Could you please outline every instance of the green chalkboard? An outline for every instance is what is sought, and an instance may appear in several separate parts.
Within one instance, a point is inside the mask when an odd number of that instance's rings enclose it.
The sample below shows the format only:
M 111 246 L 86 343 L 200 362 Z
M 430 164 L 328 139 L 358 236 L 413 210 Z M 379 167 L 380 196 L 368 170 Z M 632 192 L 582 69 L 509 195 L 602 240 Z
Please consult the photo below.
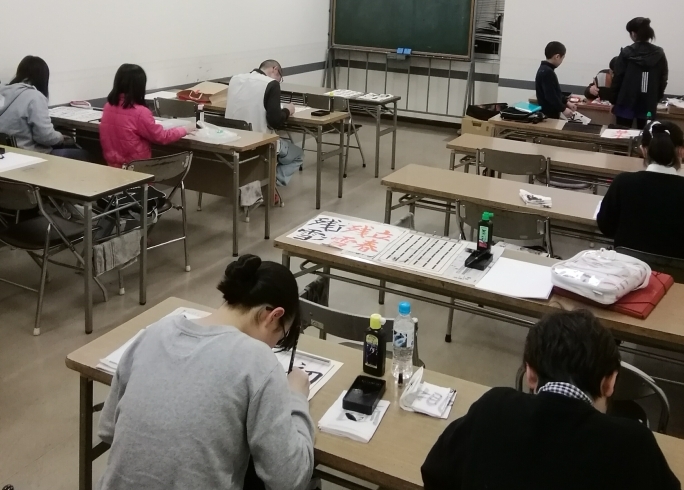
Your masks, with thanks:
M 475 0 L 334 0 L 333 11 L 333 46 L 369 48 L 391 52 L 395 52 L 398 47 L 411 48 L 415 54 L 428 54 L 443 55 L 455 58 L 470 59 L 472 50 L 472 35 Z

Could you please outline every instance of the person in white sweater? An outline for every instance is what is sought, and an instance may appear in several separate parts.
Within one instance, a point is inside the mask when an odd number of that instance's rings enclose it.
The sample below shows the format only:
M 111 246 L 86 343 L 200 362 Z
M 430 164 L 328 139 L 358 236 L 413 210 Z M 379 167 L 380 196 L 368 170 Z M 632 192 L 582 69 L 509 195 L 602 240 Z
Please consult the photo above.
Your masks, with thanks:
M 288 376 L 272 351 L 273 347 L 292 348 L 299 334 L 299 303 L 297 282 L 290 271 L 279 263 L 263 261 L 254 255 L 244 255 L 228 266 L 218 288 L 226 301 L 214 314 L 198 320 L 190 320 L 181 315 L 165 318 L 147 328 L 123 355 L 102 412 L 99 429 L 100 438 L 111 446 L 108 465 L 100 484 L 101 490 L 162 490 L 209 489 L 240 490 L 255 487 L 244 483 L 251 457 L 256 475 L 269 490 L 303 490 L 309 485 L 314 465 L 313 452 L 314 426 L 308 407 L 309 380 L 307 374 L 296 368 Z

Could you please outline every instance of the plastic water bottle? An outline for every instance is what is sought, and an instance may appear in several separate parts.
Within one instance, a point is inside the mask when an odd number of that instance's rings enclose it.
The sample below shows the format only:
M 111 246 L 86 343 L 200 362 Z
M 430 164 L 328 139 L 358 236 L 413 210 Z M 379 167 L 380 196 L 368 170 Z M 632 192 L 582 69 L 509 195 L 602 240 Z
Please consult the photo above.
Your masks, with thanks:
M 395 379 L 399 378 L 400 372 L 404 382 L 407 382 L 413 374 L 413 355 L 415 332 L 415 325 L 410 315 L 411 311 L 411 307 L 409 302 L 401 302 L 398 309 L 399 313 L 394 322 L 393 335 L 393 358 L 392 373 Z

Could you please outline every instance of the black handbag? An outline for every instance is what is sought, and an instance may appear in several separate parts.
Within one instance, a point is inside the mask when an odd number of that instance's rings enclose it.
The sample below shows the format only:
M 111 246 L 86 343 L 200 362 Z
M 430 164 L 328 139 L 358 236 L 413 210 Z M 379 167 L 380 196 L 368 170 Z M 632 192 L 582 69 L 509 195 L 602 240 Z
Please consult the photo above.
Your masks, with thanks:
M 544 114 L 541 111 L 531 112 L 522 111 L 513 107 L 509 107 L 501 111 L 500 115 L 502 120 L 507 121 L 512 121 L 524 123 L 529 123 L 536 124 L 545 120 L 546 118 Z

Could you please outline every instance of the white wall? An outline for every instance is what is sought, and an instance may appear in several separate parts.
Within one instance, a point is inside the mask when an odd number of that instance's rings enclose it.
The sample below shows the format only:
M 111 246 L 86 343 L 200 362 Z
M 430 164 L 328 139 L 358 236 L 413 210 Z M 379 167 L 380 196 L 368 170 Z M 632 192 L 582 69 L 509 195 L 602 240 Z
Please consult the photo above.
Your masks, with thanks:
M 540 62 L 544 57 L 544 49 L 547 43 L 554 40 L 564 43 L 568 50 L 564 64 L 556 71 L 562 85 L 587 86 L 598 71 L 607 68 L 610 60 L 619 54 L 620 48 L 632 44 L 625 29 L 627 22 L 637 16 L 650 17 L 657 36 L 655 43 L 664 48 L 669 62 L 670 73 L 667 94 L 684 94 L 684 58 L 679 50 L 684 46 L 684 30 L 681 23 L 681 0 L 572 0 L 506 0 L 505 10 L 500 77 L 499 99 L 503 102 L 515 102 L 526 99 L 534 94 L 534 90 L 523 90 L 504 87 L 505 79 L 533 81 Z
M 118 0 L 111 2 L 92 0 L 70 0 L 56 3 L 48 0 L 21 0 L 12 8 L 3 8 L 0 32 L 0 81 L 10 81 L 22 56 L 30 54 L 44 58 L 51 69 L 50 104 L 54 105 L 72 100 L 100 97 L 108 94 L 116 70 L 120 64 L 127 62 L 140 64 L 147 72 L 149 89 L 229 76 L 252 69 L 264 59 L 275 58 L 287 67 L 324 61 L 327 44 L 328 22 L 328 2 L 323 0 L 196 0 L 192 2 L 173 0 Z M 287 77 L 288 82 L 321 84 L 321 76 L 321 72 Z

